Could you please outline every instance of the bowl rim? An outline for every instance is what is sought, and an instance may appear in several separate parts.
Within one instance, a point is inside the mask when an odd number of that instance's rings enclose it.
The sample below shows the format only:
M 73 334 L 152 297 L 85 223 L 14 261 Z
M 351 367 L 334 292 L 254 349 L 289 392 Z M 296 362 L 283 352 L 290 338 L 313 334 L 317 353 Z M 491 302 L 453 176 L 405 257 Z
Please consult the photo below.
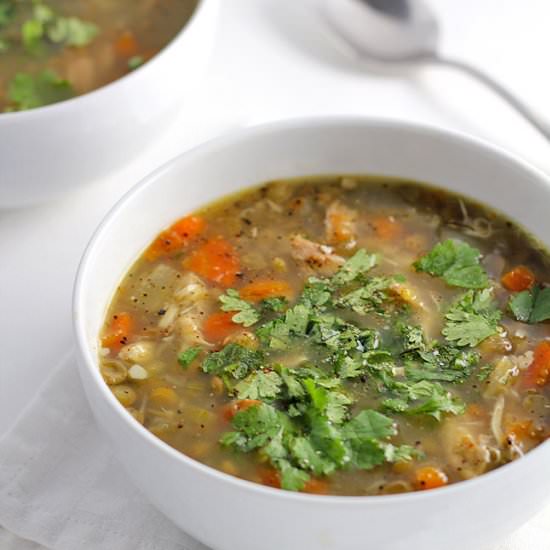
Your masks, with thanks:
M 134 80 L 152 65 L 156 65 L 157 60 L 178 47 L 179 42 L 188 34 L 188 29 L 196 26 L 197 20 L 202 19 L 202 15 L 206 10 L 205 6 L 216 0 L 197 0 L 197 4 L 190 17 L 181 27 L 168 43 L 150 59 L 145 63 L 137 68 L 106 84 L 83 94 L 79 95 L 51 104 L 31 109 L 21 111 L 5 112 L 0 112 L 0 125 L 5 120 L 13 123 L 16 120 L 28 119 L 32 117 L 49 116 L 55 116 L 62 110 L 69 110 L 79 108 L 83 109 L 92 102 L 103 97 L 121 87 Z
M 222 483 L 232 485 L 235 489 L 255 493 L 259 496 L 318 505 L 359 506 L 373 506 L 377 503 L 414 503 L 429 499 L 440 499 L 464 491 L 474 491 L 504 476 L 510 471 L 528 467 L 533 462 L 542 458 L 542 453 L 550 451 L 550 439 L 542 443 L 519 459 L 501 466 L 474 478 L 457 482 L 435 490 L 410 492 L 398 494 L 358 496 L 330 495 L 318 495 L 282 490 L 232 476 L 198 461 L 175 449 L 154 435 L 129 415 L 116 399 L 100 375 L 97 359 L 88 345 L 85 337 L 84 316 L 86 296 L 85 290 L 85 279 L 92 263 L 96 246 L 108 231 L 110 224 L 134 197 L 145 192 L 160 179 L 179 165 L 212 153 L 270 133 L 280 133 L 303 129 L 351 128 L 376 129 L 405 132 L 446 140 L 451 148 L 456 144 L 464 145 L 520 168 L 525 173 L 532 177 L 532 184 L 544 186 L 550 195 L 550 177 L 524 159 L 498 146 L 464 132 L 450 130 L 433 125 L 375 117 L 347 115 L 296 117 L 245 127 L 220 137 L 216 137 L 174 157 L 147 175 L 121 197 L 106 214 L 92 235 L 79 264 L 73 290 L 72 309 L 72 325 L 81 367 L 89 371 L 96 387 L 113 411 L 130 429 L 136 432 L 159 452 L 189 468 L 194 469 Z M 445 189 L 444 183 L 437 184 Z

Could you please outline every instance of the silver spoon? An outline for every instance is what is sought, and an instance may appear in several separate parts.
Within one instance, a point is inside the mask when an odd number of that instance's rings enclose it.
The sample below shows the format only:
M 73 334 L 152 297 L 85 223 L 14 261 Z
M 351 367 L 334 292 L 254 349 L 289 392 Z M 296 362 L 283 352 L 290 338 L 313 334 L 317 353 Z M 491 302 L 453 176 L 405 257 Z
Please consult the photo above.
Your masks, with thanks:
M 504 99 L 528 120 L 541 133 L 550 141 L 550 126 L 546 123 L 509 90 L 486 73 L 467 63 L 455 59 L 443 57 L 438 53 L 439 26 L 435 16 L 422 0 L 323 0 L 326 15 L 339 34 L 344 38 L 360 53 L 374 61 L 397 64 L 410 64 L 429 63 L 448 66 L 462 70 L 485 84 Z

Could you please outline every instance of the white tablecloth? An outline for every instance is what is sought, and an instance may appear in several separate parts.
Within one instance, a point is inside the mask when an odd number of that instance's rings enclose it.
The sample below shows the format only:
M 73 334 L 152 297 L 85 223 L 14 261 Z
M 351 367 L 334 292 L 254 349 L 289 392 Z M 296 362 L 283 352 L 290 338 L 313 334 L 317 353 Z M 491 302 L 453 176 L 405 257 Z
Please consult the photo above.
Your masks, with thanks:
M 123 171 L 54 203 L 18 211 L 0 211 L 0 295 L 3 308 L 0 323 L 0 435 L 10 427 L 52 368 L 71 346 L 70 297 L 78 259 L 96 224 L 120 195 L 159 163 L 202 141 L 242 125 L 295 116 L 322 114 L 359 114 L 405 119 L 467 131 L 490 140 L 523 156 L 550 172 L 550 145 L 485 88 L 453 71 L 424 68 L 404 78 L 397 75 L 369 73 L 319 17 L 317 0 L 231 0 L 224 3 L 218 46 L 202 96 L 191 106 L 185 106 L 164 137 Z M 442 51 L 475 62 L 512 87 L 549 120 L 550 75 L 546 53 L 550 48 L 550 2 L 543 0 L 431 0 L 442 19 Z M 549 510 L 509 540 L 505 550 L 544 550 L 532 537 L 545 531 L 550 549 Z M 20 550 L 34 547 L 0 530 L 0 547 Z

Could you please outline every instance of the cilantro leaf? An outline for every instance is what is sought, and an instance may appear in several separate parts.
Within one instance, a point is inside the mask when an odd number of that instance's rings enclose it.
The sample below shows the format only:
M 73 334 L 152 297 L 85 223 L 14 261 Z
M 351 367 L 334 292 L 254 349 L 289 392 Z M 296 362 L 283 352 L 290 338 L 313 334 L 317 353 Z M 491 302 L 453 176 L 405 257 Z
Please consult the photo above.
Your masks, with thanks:
M 460 346 L 475 346 L 488 337 L 497 333 L 502 312 L 496 308 L 491 288 L 480 291 L 471 290 L 460 296 L 451 306 L 445 316 L 447 322 L 442 332 L 448 341 L 455 342 Z
M 197 357 L 201 351 L 201 348 L 197 346 L 194 346 L 182 352 L 178 356 L 178 362 L 183 368 L 187 368 Z
M 257 371 L 252 373 L 243 380 L 238 383 L 235 387 L 239 399 L 275 399 L 281 390 L 282 380 L 278 373 L 273 371 L 269 372 Z
M 390 418 L 376 411 L 367 409 L 362 411 L 345 425 L 343 432 L 347 439 L 386 439 L 395 435 L 397 431 L 394 421 Z
M 509 301 L 509 307 L 517 320 L 533 324 L 541 322 L 550 319 L 550 288 L 544 288 L 536 287 L 531 290 L 525 290 L 514 295 Z
M 13 0 L 0 0 L 0 29 L 10 23 L 13 18 L 15 14 L 15 4 Z
M 221 443 L 227 446 L 231 446 L 241 451 L 246 452 L 265 446 L 280 432 L 282 423 L 282 415 L 273 407 L 265 403 L 261 403 L 241 411 L 237 412 L 233 418 L 232 423 L 235 431 L 226 433 L 222 436 Z
M 377 256 L 374 254 L 368 254 L 365 249 L 360 249 L 342 265 L 336 274 L 330 280 L 331 284 L 335 286 L 342 286 L 355 280 L 376 266 L 377 262 Z
M 458 398 L 454 396 L 439 383 L 426 380 L 421 380 L 416 382 L 395 382 L 391 389 L 396 396 L 385 399 L 382 403 L 382 408 L 398 413 L 403 413 L 409 415 L 429 415 L 440 421 L 443 412 L 456 415 L 463 414 L 465 407 L 464 403 Z
M 251 372 L 260 369 L 263 364 L 264 358 L 262 353 L 258 351 L 249 349 L 234 343 L 231 343 L 218 352 L 210 353 L 202 364 L 203 371 L 210 374 L 221 375 L 229 375 L 238 380 L 245 378 Z
M 291 336 L 305 336 L 312 311 L 307 305 L 299 303 L 292 308 L 288 309 L 283 317 L 275 319 L 264 324 L 257 330 L 256 334 L 264 344 L 273 349 L 283 350 L 287 348 L 290 342 Z
M 336 424 L 341 423 L 346 417 L 348 413 L 348 406 L 352 403 L 352 399 L 340 391 L 330 390 L 322 386 L 322 381 L 316 381 L 312 379 L 305 379 L 303 384 L 309 396 L 314 407 L 319 414 L 326 416 L 328 420 Z
M 326 417 L 312 411 L 309 416 L 310 424 L 310 442 L 317 451 L 333 461 L 337 466 L 341 467 L 348 463 L 351 456 L 350 450 L 346 445 L 342 437 L 341 431 Z
M 294 491 L 298 491 L 302 490 L 310 478 L 309 474 L 300 469 L 295 467 L 288 461 L 283 459 L 280 459 L 275 462 L 275 465 L 279 470 L 281 474 L 281 488 L 287 490 Z
M 8 86 L 8 97 L 14 110 L 23 110 L 35 108 L 65 100 L 74 96 L 73 90 L 68 81 L 60 78 L 53 71 L 45 70 L 35 76 L 25 73 L 18 73 L 10 82 Z
M 145 63 L 145 59 L 141 56 L 137 55 L 131 57 L 128 61 L 128 69 L 132 71 L 135 70 L 141 66 Z
M 32 54 L 40 53 L 41 49 L 45 43 L 61 44 L 74 47 L 82 47 L 87 45 L 92 42 L 99 32 L 98 27 L 93 23 L 84 21 L 76 17 L 63 17 L 56 14 L 49 6 L 39 3 L 35 3 L 33 10 L 33 16 L 22 24 L 21 29 L 21 34 L 23 45 Z
M 313 277 L 309 278 L 300 298 L 300 303 L 301 303 L 309 307 L 321 307 L 330 303 L 331 299 L 331 288 L 329 282 L 324 280 Z
M 46 33 L 49 40 L 54 43 L 59 44 L 63 43 L 68 46 L 79 47 L 85 46 L 92 42 L 94 38 L 98 35 L 99 31 L 98 27 L 93 23 L 84 21 L 75 17 L 57 17 L 48 29 Z
M 273 297 L 271 298 L 267 298 L 262 300 L 260 305 L 263 311 L 268 311 L 279 313 L 284 311 L 288 306 L 288 300 L 284 297 Z
M 249 327 L 259 321 L 260 317 L 260 313 L 248 302 L 240 298 L 238 291 L 234 289 L 228 289 L 225 294 L 220 295 L 219 300 L 222 304 L 221 308 L 223 311 L 230 312 L 234 311 L 239 312 L 232 317 L 233 322 L 241 324 L 245 327 Z
M 426 414 L 431 416 L 437 420 L 441 420 L 442 413 L 447 413 L 455 415 L 460 415 L 464 413 L 466 407 L 463 401 L 456 397 L 439 385 L 434 385 L 433 390 L 429 398 L 421 404 L 405 410 L 406 414 L 413 415 Z
M 475 289 L 485 288 L 488 284 L 488 278 L 487 274 L 480 264 L 481 253 L 475 248 L 459 240 L 449 239 L 438 244 L 426 255 L 413 264 L 417 271 L 426 273 L 443 278 L 447 284 L 451 286 Z
M 294 437 L 290 444 L 290 452 L 301 468 L 312 471 L 316 475 L 330 475 L 336 468 L 335 463 L 325 458 L 317 451 L 306 437 Z
M 373 277 L 366 281 L 362 286 L 343 295 L 337 300 L 337 305 L 341 307 L 346 307 L 351 309 L 357 313 L 364 315 L 371 312 L 384 312 L 381 308 L 382 304 L 390 298 L 386 291 L 392 286 L 395 281 L 394 277 Z

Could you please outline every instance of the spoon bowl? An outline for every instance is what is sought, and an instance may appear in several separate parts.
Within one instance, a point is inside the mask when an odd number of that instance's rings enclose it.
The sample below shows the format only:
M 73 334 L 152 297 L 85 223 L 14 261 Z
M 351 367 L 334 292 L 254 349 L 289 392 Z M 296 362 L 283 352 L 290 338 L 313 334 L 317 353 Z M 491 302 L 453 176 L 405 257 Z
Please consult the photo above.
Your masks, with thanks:
M 550 141 L 550 125 L 534 112 L 515 94 L 482 70 L 461 60 L 443 57 L 439 54 L 438 47 L 439 29 L 436 17 L 423 0 L 323 0 L 324 12 L 335 30 L 357 51 L 367 59 L 394 65 L 400 64 L 409 65 L 424 63 L 449 66 L 464 72 L 485 84 L 517 111 L 545 137 Z
M 392 62 L 418 61 L 436 56 L 439 36 L 438 22 L 429 8 L 420 0 L 412 2 L 405 0 L 323 0 L 323 7 L 326 15 L 336 31 L 357 50 L 363 55 L 377 61 Z

